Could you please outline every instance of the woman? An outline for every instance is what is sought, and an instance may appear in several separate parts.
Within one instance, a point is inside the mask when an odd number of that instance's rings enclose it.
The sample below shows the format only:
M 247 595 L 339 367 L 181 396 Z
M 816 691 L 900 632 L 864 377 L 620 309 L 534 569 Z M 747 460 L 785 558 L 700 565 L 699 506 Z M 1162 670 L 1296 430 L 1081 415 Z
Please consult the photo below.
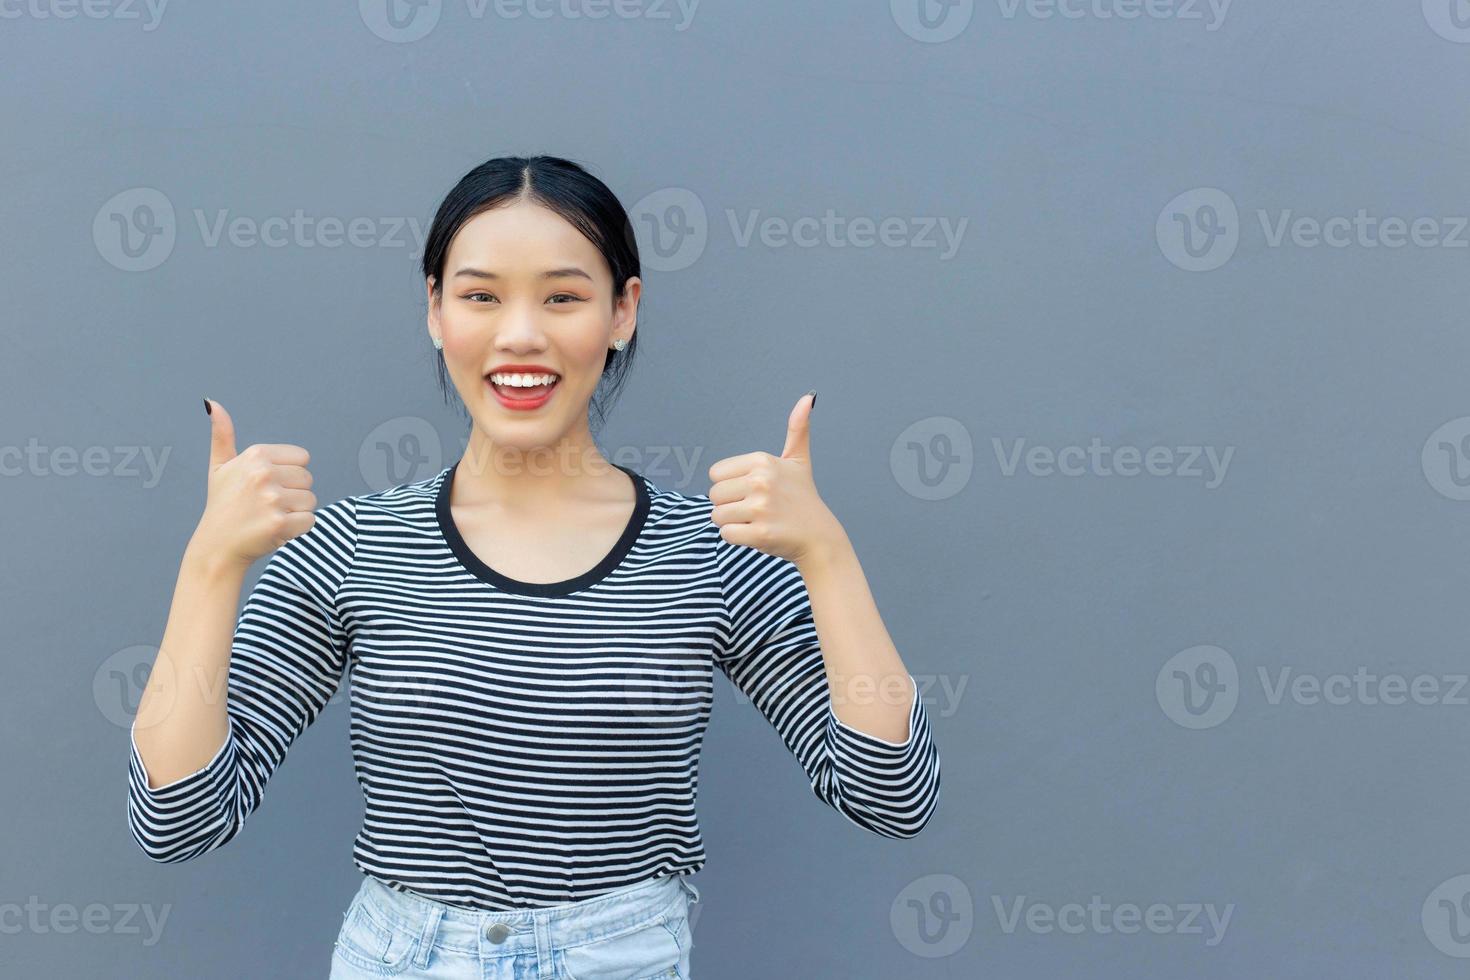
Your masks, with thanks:
M 423 255 L 430 334 L 447 399 L 447 374 L 473 422 L 463 458 L 429 478 L 316 506 L 303 447 L 260 443 L 237 453 L 230 414 L 207 399 L 213 435 L 206 509 L 186 549 L 164 637 L 132 730 L 128 824 L 152 860 L 186 861 L 230 841 L 260 801 L 267 781 L 349 672 L 352 754 L 367 808 L 352 854 L 364 878 L 344 917 L 331 977 L 690 977 L 692 875 L 706 862 L 695 812 L 699 757 L 718 667 L 776 729 L 823 801 L 857 825 L 886 837 L 913 837 L 937 805 L 939 763 L 920 698 L 880 619 L 848 537 L 813 486 L 808 434 L 814 391 L 796 402 L 781 456 L 758 451 L 717 461 L 707 496 L 676 493 L 601 455 L 588 420 L 597 390 L 618 388 L 635 353 L 640 264 L 624 207 L 604 184 L 570 161 L 544 156 L 492 159 L 464 176 L 438 209 Z M 230 635 L 230 626 L 249 564 L 271 554 Z

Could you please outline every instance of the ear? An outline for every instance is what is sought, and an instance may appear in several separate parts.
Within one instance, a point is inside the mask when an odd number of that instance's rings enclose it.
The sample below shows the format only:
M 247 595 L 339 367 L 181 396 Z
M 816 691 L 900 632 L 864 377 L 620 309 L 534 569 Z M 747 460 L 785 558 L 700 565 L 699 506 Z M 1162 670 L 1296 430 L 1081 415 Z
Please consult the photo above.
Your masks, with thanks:
M 631 276 L 626 282 L 623 295 L 616 300 L 613 326 L 615 335 L 631 341 L 636 328 L 638 306 L 641 295 L 641 278 Z
M 426 321 L 431 339 L 436 335 L 442 335 L 440 328 L 440 311 L 439 302 L 434 291 L 435 278 L 431 276 L 426 279 L 426 289 L 427 311 Z

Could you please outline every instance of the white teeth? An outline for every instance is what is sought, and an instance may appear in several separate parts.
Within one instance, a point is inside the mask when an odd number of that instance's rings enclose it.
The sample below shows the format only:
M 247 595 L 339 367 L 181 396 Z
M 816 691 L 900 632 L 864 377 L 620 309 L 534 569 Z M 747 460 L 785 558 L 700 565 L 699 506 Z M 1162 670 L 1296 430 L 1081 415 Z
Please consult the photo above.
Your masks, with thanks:
M 530 387 L 540 385 L 550 385 L 559 380 L 559 376 L 552 374 L 491 374 L 490 378 L 493 383 L 513 387 Z

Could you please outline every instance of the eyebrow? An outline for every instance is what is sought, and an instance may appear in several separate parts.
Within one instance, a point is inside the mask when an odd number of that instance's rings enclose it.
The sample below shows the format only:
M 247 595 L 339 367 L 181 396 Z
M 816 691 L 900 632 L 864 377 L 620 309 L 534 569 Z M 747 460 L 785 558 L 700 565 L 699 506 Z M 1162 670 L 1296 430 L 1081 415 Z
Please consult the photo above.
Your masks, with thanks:
M 539 276 L 540 279 L 546 279 L 570 277 L 580 277 L 592 282 L 592 277 L 581 268 L 573 266 L 553 269 L 542 272 Z M 496 273 L 465 266 L 454 273 L 454 278 L 465 276 L 476 278 L 494 280 L 502 278 Z

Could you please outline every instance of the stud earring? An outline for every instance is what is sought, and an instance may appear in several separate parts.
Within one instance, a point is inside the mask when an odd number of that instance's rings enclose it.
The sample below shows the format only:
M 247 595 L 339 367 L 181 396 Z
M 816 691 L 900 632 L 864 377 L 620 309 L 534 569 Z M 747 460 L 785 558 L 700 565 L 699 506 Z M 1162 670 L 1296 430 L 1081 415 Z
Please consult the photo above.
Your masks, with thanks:
M 436 350 L 443 350 L 443 342 L 442 338 L 434 337 L 433 340 L 433 345 Z
M 613 345 L 615 350 L 622 351 L 627 345 L 627 339 L 619 338 L 615 340 Z

